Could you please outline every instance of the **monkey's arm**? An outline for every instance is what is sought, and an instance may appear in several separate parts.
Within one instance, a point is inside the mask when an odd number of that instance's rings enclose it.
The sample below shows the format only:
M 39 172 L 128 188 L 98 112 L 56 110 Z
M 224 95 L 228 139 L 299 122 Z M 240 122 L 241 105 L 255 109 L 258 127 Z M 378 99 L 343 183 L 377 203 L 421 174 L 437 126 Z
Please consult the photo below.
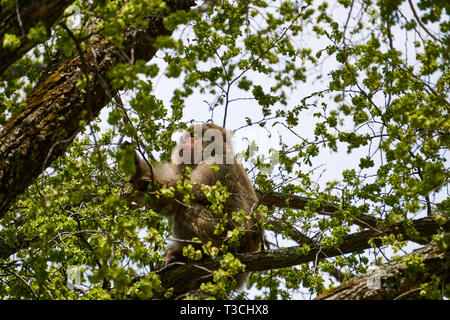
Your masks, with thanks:
M 203 205 L 208 205 L 208 200 L 202 189 L 203 185 L 215 185 L 220 178 L 222 174 L 225 176 L 224 170 L 215 171 L 205 164 L 200 164 L 192 171 L 190 176 L 187 177 L 185 181 L 189 186 L 184 189 L 182 183 L 180 184 L 182 177 L 169 163 L 165 165 L 157 165 L 152 167 L 156 184 L 152 184 L 148 176 L 141 177 L 135 181 L 138 182 L 145 179 L 145 183 L 135 184 L 136 191 L 133 200 L 141 207 L 145 205 L 165 215 L 169 216 L 175 213 L 174 208 L 182 206 L 189 206 L 192 202 Z M 159 187 L 171 187 L 173 192 L 165 192 Z M 186 202 L 186 195 L 190 195 L 190 201 Z M 143 201 L 146 197 L 147 201 Z
M 184 201 L 186 193 L 182 188 L 179 189 L 179 182 L 183 177 L 180 168 L 173 164 L 151 164 L 151 168 L 136 154 L 135 160 L 136 170 L 136 174 L 129 180 L 138 191 L 137 196 L 145 192 L 150 195 L 157 191 L 159 186 L 174 187 L 174 195 L 171 199 L 170 193 L 151 196 L 152 202 L 151 206 L 156 209 L 164 208 L 171 204 L 174 205 L 182 203 Z M 228 174 L 232 169 L 230 165 L 222 164 L 217 164 L 212 158 L 209 161 L 198 164 L 192 171 L 186 181 L 192 184 L 192 189 L 186 191 L 192 196 L 192 200 L 199 203 L 207 203 L 207 199 L 202 189 L 203 185 L 214 186 L 218 180 L 225 186 L 230 178 Z
M 204 163 L 200 163 L 191 173 L 186 181 L 191 184 L 192 187 L 189 193 L 192 197 L 195 202 L 204 203 L 208 203 L 207 198 L 205 194 L 202 189 L 203 186 L 213 186 L 219 181 L 224 185 L 226 185 L 227 174 L 228 170 L 225 164 Z M 182 187 L 180 191 L 177 185 L 173 185 L 175 188 L 175 198 L 180 201 L 183 201 L 185 194 L 182 189 Z

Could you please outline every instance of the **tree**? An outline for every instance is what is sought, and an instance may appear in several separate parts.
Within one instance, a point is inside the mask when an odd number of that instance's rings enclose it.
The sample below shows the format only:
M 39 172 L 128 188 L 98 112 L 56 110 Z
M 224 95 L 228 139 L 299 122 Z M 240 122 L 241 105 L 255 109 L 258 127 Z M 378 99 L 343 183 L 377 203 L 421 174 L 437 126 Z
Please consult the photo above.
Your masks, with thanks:
M 440 298 L 442 294 L 441 278 L 447 272 L 448 250 L 441 250 L 435 247 L 429 245 L 415 251 L 411 254 L 405 256 L 401 259 L 395 260 L 377 270 L 355 279 L 351 280 L 344 284 L 319 296 L 318 299 L 344 300 L 345 299 L 385 299 L 383 300 L 417 299 L 426 296 L 429 298 Z M 448 281 L 444 281 L 444 286 L 448 285 Z
M 446 191 L 449 175 L 446 153 L 449 143 L 449 38 L 448 4 L 428 1 L 339 1 L 331 6 L 323 1 L 207 1 L 200 7 L 190 0 L 44 1 L 5 1 L 0 2 L 0 81 L 0 271 L 0 296 L 5 298 L 88 299 L 173 297 L 186 296 L 201 288 L 204 293 L 217 298 L 228 297 L 235 273 L 245 269 L 252 272 L 249 283 L 254 289 L 231 294 L 233 298 L 259 297 L 271 299 L 298 298 L 304 289 L 313 297 L 330 297 L 342 288 L 356 289 L 365 283 L 369 266 L 386 263 L 385 269 L 401 276 L 384 278 L 388 285 L 403 280 L 400 290 L 373 298 L 448 298 L 448 289 L 449 203 Z M 127 198 L 133 193 L 124 186 L 132 173 L 134 148 L 149 161 L 157 155 L 166 160 L 173 146 L 172 134 L 199 113 L 197 121 L 212 120 L 239 133 L 259 129 L 259 143 L 247 143 L 239 154 L 258 192 L 270 249 L 240 256 L 204 243 L 203 251 L 187 246 L 184 254 L 192 261 L 156 270 L 169 235 L 168 220 L 151 208 L 133 208 Z M 275 134 L 275 129 L 281 132 L 275 150 L 265 150 L 264 133 Z M 224 190 L 217 189 L 212 201 L 216 205 L 223 201 Z M 74 271 L 80 275 L 80 284 L 66 286 Z M 397 256 L 418 247 L 423 248 L 401 258 Z M 132 141 L 128 148 L 118 148 L 125 141 Z M 162 93 L 170 88 L 170 100 Z M 228 237 L 240 236 L 238 230 Z M 158 87 L 160 81 L 170 85 Z

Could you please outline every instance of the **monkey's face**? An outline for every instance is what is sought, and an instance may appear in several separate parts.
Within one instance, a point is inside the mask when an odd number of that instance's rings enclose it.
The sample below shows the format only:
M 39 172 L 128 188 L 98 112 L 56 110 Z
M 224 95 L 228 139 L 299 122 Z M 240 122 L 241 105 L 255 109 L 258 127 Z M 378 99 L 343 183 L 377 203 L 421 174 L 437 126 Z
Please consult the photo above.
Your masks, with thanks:
M 180 141 L 180 146 L 181 150 L 180 151 L 180 155 L 183 156 L 184 149 L 185 150 L 193 150 L 195 141 L 194 137 L 190 135 L 185 135 L 187 136 L 182 137 Z
M 180 141 L 177 147 L 178 153 L 180 159 L 182 164 L 187 165 L 195 165 L 195 158 L 196 151 L 201 153 L 202 146 L 201 145 L 201 138 L 195 137 L 193 131 L 188 131 L 185 135 L 181 137 Z M 198 159 L 198 154 L 197 157 Z
M 211 124 L 199 125 L 191 126 L 182 137 L 174 153 L 172 160 L 175 164 L 194 167 L 204 161 L 214 158 L 214 162 L 221 164 L 231 159 L 232 164 L 234 161 L 234 157 L 232 153 L 231 147 L 227 147 L 227 134 L 226 130 L 218 126 Z M 228 153 L 230 153 L 231 157 L 232 158 L 228 159 Z

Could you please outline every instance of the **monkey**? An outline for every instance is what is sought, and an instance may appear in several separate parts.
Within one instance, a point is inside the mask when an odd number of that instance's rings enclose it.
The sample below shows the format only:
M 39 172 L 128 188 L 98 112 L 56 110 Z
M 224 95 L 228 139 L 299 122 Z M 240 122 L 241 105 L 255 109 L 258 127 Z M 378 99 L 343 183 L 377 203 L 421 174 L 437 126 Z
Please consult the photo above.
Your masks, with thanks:
M 236 227 L 243 227 L 245 231 L 239 239 L 239 245 L 234 247 L 235 253 L 255 252 L 260 248 L 264 238 L 264 231 L 262 225 L 263 215 L 256 210 L 258 199 L 254 189 L 245 170 L 235 157 L 232 149 L 231 134 L 221 127 L 211 123 L 191 126 L 181 138 L 179 143 L 172 153 L 171 162 L 164 164 L 150 164 L 143 160 L 136 152 L 135 161 L 136 172 L 129 181 L 134 185 L 136 192 L 148 192 L 149 185 L 155 182 L 162 186 L 175 187 L 174 198 L 162 197 L 150 197 L 150 206 L 154 209 L 162 211 L 168 217 L 172 219 L 172 227 L 171 234 L 174 238 L 164 256 L 164 264 L 183 259 L 182 249 L 194 238 L 198 238 L 204 244 L 211 240 L 213 246 L 220 247 L 226 240 L 226 231 L 232 230 Z M 202 190 L 203 186 L 214 186 L 218 182 L 225 187 L 230 194 L 224 204 L 221 215 L 216 214 L 208 207 L 210 203 Z M 189 177 L 192 188 L 190 192 L 192 198 L 189 203 L 183 202 L 184 194 L 177 189 L 177 183 L 183 178 L 187 168 L 192 168 Z M 248 273 L 237 274 L 237 282 L 236 289 L 241 289 L 248 277 Z M 216 226 L 226 214 L 225 233 L 219 234 L 215 233 Z M 231 213 L 241 210 L 246 214 L 244 221 L 236 221 L 231 218 Z

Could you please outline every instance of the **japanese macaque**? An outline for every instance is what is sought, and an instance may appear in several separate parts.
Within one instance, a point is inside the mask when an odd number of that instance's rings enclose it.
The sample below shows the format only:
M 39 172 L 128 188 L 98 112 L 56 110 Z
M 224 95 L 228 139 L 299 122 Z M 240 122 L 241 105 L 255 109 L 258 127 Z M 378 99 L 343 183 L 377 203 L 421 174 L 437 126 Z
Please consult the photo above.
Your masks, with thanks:
M 153 180 L 162 185 L 175 187 L 175 197 L 149 197 L 149 206 L 163 213 L 172 219 L 172 241 L 164 257 L 165 264 L 183 259 L 182 248 L 190 243 L 195 247 L 195 243 L 190 242 L 194 238 L 198 238 L 204 244 L 211 240 L 213 246 L 218 247 L 228 242 L 227 232 L 241 226 L 243 231 L 240 237 L 238 245 L 230 245 L 230 250 L 240 253 L 257 251 L 260 247 L 263 239 L 262 216 L 257 211 L 257 196 L 243 167 L 235 158 L 232 150 L 231 135 L 223 128 L 213 124 L 193 125 L 183 136 L 172 154 L 171 163 L 151 166 L 137 155 L 135 159 L 136 173 L 130 180 L 138 191 L 144 192 L 149 190 Z M 214 186 L 217 182 L 226 187 L 230 195 L 226 200 L 221 213 L 213 212 L 209 207 L 210 203 L 202 189 L 206 186 Z M 177 182 L 182 179 L 187 167 L 193 168 L 186 181 L 192 184 L 192 190 L 188 192 L 193 196 L 188 204 L 183 201 L 185 194 L 177 189 Z M 237 276 L 237 288 L 240 288 L 247 278 L 248 274 L 244 273 Z M 241 212 L 245 212 L 244 219 L 232 219 L 232 212 Z M 224 224 L 224 232 L 215 232 L 218 223 Z

